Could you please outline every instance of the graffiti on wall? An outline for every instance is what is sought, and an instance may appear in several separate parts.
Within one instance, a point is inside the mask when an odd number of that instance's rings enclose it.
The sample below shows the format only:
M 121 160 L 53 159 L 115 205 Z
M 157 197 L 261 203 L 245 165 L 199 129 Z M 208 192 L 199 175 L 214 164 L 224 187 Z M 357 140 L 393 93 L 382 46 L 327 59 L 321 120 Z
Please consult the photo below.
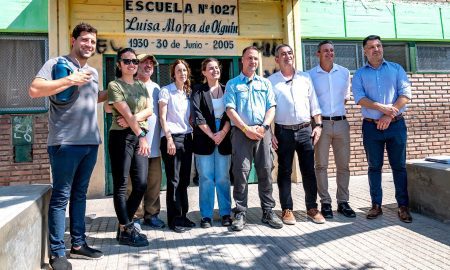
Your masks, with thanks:
M 33 125 L 32 116 L 28 115 L 26 116 L 16 116 L 12 117 L 13 141 L 13 145 L 21 145 L 32 144 L 33 136 Z
M 115 41 L 114 40 L 102 39 L 98 39 L 97 41 L 96 50 L 98 54 L 102 54 L 106 52 L 107 51 L 111 50 L 115 52 L 117 52 L 124 47 L 116 45 Z
M 263 76 L 267 78 L 268 77 L 279 70 L 275 62 L 275 49 L 279 42 L 275 40 L 264 40 L 260 41 L 254 41 L 251 45 L 256 47 L 260 50 L 263 57 L 262 58 L 262 65 L 264 69 L 263 72 Z
M 267 77 L 279 70 L 275 62 L 275 49 L 277 45 L 281 43 L 281 41 L 273 40 L 259 40 L 253 41 L 248 45 L 256 46 L 261 52 L 262 56 L 262 65 L 264 68 L 263 73 L 264 77 Z M 117 44 L 121 44 L 113 39 L 98 38 L 97 43 L 96 50 L 98 54 L 103 54 L 107 52 L 117 52 L 124 47 Z M 182 52 L 179 53 L 182 54 Z

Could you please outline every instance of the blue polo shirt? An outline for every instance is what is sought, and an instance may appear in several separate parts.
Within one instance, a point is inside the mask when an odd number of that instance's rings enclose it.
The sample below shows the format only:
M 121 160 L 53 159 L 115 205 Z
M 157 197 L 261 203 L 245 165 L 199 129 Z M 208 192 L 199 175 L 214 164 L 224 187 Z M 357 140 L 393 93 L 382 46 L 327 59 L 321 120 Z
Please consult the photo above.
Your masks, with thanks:
M 242 73 L 240 75 L 228 81 L 224 97 L 225 107 L 234 109 L 242 119 L 244 123 L 250 126 L 255 125 L 262 125 L 266 113 L 271 107 L 276 106 L 275 98 L 271 83 L 266 79 L 260 76 L 256 75 L 251 80 Z M 230 123 L 234 126 L 234 122 Z
M 395 103 L 399 96 L 403 95 L 411 99 L 411 85 L 404 69 L 399 64 L 383 60 L 383 63 L 377 68 L 372 67 L 369 63 L 357 70 L 352 79 L 352 91 L 356 105 L 363 98 L 365 97 L 375 102 L 387 105 L 392 105 Z M 362 114 L 364 118 L 380 119 L 384 114 L 377 110 L 362 107 Z M 406 106 L 405 106 L 399 110 L 399 114 L 406 110 Z

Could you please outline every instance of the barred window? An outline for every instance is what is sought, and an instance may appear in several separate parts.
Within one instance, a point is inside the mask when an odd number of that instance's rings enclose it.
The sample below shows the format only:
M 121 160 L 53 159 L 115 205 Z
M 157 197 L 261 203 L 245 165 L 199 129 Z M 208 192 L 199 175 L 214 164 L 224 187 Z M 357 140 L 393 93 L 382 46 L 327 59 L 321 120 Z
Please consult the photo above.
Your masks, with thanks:
M 388 61 L 397 63 L 401 65 L 405 71 L 410 71 L 408 47 L 404 44 L 397 44 L 383 43 L 383 51 L 384 59 Z
M 28 89 L 32 81 L 35 77 L 37 73 L 48 58 L 48 41 L 47 37 L 37 36 L 24 36 L 2 35 L 0 38 L 0 58 L 2 62 L 0 66 L 0 96 L 0 113 L 16 113 L 27 112 L 46 111 L 48 108 L 48 98 L 42 98 L 32 99 L 28 94 Z
M 358 41 L 352 42 L 334 42 L 335 58 L 335 63 L 336 63 L 347 68 L 351 71 L 355 71 L 364 65 L 367 60 L 364 56 L 362 42 Z M 403 66 L 406 71 L 410 71 L 408 47 L 404 44 L 397 44 L 383 43 L 384 57 L 387 61 L 395 62 Z M 303 43 L 303 64 L 304 70 L 309 70 L 315 66 L 320 62 L 316 56 L 317 46 L 320 41 L 314 42 L 308 41 Z
M 352 71 L 356 70 L 363 65 L 363 55 L 362 46 L 355 42 L 351 42 L 341 43 L 333 42 L 334 46 L 335 54 L 335 63 L 345 67 Z M 304 62 L 303 64 L 304 70 L 308 70 L 319 64 L 319 60 L 316 55 L 317 50 L 317 46 L 320 41 L 315 42 L 303 42 L 303 56 Z
M 450 46 L 439 45 L 421 44 L 417 44 L 416 47 L 417 51 L 417 55 L 416 60 L 417 70 L 422 72 L 431 71 L 431 72 L 436 71 L 446 71 L 446 72 L 450 71 Z

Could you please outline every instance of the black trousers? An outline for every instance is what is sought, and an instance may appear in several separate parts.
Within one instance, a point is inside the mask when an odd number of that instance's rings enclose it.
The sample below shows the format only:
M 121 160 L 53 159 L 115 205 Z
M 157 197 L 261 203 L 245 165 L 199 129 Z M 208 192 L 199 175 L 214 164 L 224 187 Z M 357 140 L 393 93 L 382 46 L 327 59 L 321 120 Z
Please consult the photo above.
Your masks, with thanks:
M 317 184 L 314 166 L 314 147 L 312 143 L 311 134 L 312 131 L 311 126 L 297 130 L 291 130 L 282 128 L 278 125 L 275 125 L 275 135 L 278 141 L 278 148 L 277 152 L 278 156 L 278 175 L 277 182 L 279 189 L 280 203 L 282 209 L 293 209 L 293 203 L 291 195 L 291 184 L 292 164 L 295 152 L 297 152 L 302 179 L 302 182 L 305 193 L 305 202 L 307 210 L 313 208 L 317 208 Z
M 123 130 L 111 130 L 109 134 L 109 142 L 108 147 L 111 163 L 111 168 L 113 180 L 113 197 L 115 210 L 120 224 L 124 225 L 130 223 L 135 213 L 139 206 L 147 187 L 148 163 L 148 157 L 140 155 L 138 155 L 139 143 L 139 139 L 130 128 Z M 127 200 L 127 190 L 128 176 L 130 176 L 132 187 L 132 191 Z
M 177 225 L 181 225 L 189 209 L 188 196 L 187 189 L 190 183 L 190 178 L 193 148 L 192 134 L 172 134 L 176 149 L 176 155 L 169 155 L 167 152 L 167 138 L 162 136 L 160 150 L 161 148 L 161 155 L 164 163 L 167 180 L 167 190 L 166 194 L 167 216 L 169 228 Z

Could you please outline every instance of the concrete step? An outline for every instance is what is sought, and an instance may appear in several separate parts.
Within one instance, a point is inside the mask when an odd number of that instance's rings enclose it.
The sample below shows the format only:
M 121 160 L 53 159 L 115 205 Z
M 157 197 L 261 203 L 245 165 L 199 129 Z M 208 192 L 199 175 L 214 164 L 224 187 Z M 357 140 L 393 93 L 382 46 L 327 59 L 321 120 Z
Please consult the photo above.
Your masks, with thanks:
M 47 227 L 48 205 L 50 198 L 51 185 L 25 185 L 23 186 L 14 186 L 0 187 L 0 270 L 7 269 L 41 269 L 48 261 Z

